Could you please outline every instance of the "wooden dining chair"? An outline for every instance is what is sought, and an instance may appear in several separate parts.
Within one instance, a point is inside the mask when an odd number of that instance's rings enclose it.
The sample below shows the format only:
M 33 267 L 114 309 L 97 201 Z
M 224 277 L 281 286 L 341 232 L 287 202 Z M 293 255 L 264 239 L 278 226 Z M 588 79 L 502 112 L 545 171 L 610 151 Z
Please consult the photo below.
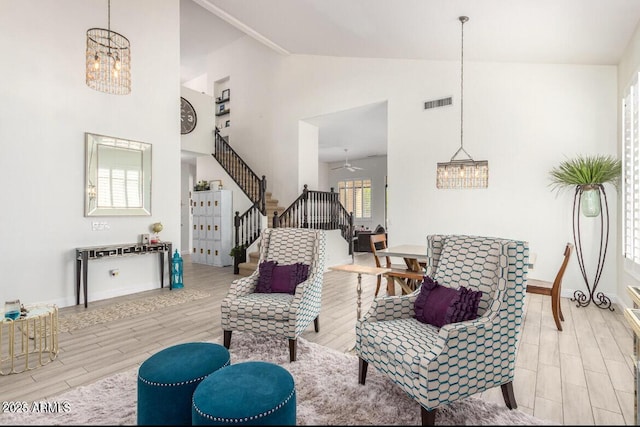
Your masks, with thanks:
M 561 309 L 560 299 L 561 291 L 562 279 L 572 252 L 574 247 L 572 243 L 567 243 L 564 252 L 564 258 L 559 270 L 553 282 L 534 279 L 529 278 L 527 281 L 527 293 L 546 295 L 551 296 L 551 304 L 553 316 L 558 330 L 563 331 L 562 326 L 560 321 L 565 321 Z
M 423 276 L 421 271 L 414 271 L 410 269 L 392 265 L 390 257 L 386 256 L 386 261 L 384 267 L 391 268 L 391 271 L 384 274 L 387 279 L 387 295 L 395 295 L 395 281 L 399 283 L 402 289 L 402 294 L 408 294 L 417 288 L 417 284 L 422 282 Z M 385 234 L 370 235 L 370 245 L 376 264 L 378 268 L 383 267 L 377 249 L 387 249 L 387 240 Z M 378 296 L 382 278 L 378 275 L 376 289 L 374 297 Z

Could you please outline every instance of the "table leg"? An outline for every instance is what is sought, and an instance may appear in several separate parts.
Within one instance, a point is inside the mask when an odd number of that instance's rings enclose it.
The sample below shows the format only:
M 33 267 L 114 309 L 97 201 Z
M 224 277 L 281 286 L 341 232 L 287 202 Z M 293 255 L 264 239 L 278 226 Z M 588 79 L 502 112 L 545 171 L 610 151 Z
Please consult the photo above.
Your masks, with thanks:
M 357 285 L 357 320 L 359 321 L 361 317 L 361 295 L 362 291 L 361 278 L 362 277 L 361 273 L 358 273 L 357 280 L 358 280 Z
M 82 262 L 83 266 L 82 271 L 83 279 L 84 301 L 84 305 L 86 309 L 88 305 L 88 297 L 87 292 L 88 284 L 87 286 L 88 276 L 88 251 L 83 251 L 82 256 Z
M 161 250 L 157 253 L 159 253 L 160 269 L 161 288 L 165 287 L 164 286 L 164 250 Z
M 172 259 L 172 243 L 168 243 L 168 253 L 167 251 L 169 270 L 169 289 L 172 290 L 173 284 L 173 280 Z
M 80 305 L 80 291 L 81 281 L 82 263 L 82 259 L 78 257 L 81 254 L 76 254 L 76 305 Z

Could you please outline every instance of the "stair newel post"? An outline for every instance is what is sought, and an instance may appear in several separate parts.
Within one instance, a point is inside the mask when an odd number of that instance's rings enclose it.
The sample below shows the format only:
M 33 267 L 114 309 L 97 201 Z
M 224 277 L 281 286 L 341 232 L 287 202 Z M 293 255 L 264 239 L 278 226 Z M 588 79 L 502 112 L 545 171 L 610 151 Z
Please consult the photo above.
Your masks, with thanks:
M 350 238 L 349 237 L 350 252 L 351 250 L 352 259 L 353 261 L 354 253 L 354 217 L 353 212 L 350 212 L 349 215 L 349 230 L 348 230 Z
M 240 245 L 240 234 L 241 218 L 238 210 L 237 212 L 236 210 L 234 219 L 235 237 L 234 241 L 235 241 L 233 252 L 234 261 L 233 262 L 233 270 L 234 274 L 239 274 L 239 264 L 244 261 L 244 257 L 246 257 L 246 254 L 244 250 L 239 252 L 238 249 Z
M 330 221 L 332 228 L 336 229 L 339 224 L 338 212 L 337 205 L 338 204 L 337 193 L 334 192 L 334 187 L 331 187 L 330 190 Z
M 303 204 L 303 225 L 302 223 L 303 228 L 309 228 L 308 219 L 308 187 L 305 183 L 303 189 L 302 193 L 303 197 L 302 196 Z
M 267 184 L 266 177 L 267 176 L 263 175 L 260 184 L 259 193 L 259 197 L 260 209 L 262 213 L 266 215 L 267 214 L 266 209 L 266 188 Z
M 276 211 L 274 211 L 272 221 L 272 227 L 274 228 L 278 228 L 278 212 Z

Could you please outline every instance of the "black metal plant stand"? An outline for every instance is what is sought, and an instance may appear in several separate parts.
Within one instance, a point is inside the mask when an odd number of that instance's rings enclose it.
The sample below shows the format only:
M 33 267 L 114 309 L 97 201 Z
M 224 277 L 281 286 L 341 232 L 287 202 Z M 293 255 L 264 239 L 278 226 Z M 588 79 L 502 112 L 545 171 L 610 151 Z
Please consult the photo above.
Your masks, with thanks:
M 582 186 L 577 186 L 574 197 L 573 214 L 573 226 L 574 242 L 579 266 L 588 291 L 588 295 L 581 290 L 575 290 L 572 301 L 577 301 L 577 307 L 586 307 L 592 302 L 600 308 L 614 311 L 611 300 L 601 292 L 596 293 L 596 289 L 599 282 L 604 265 L 607 250 L 609 234 L 609 213 L 607 200 L 605 190 L 603 184 L 596 184 L 592 187 L 597 187 L 600 200 L 601 210 L 600 215 L 600 241 L 597 268 L 591 285 L 585 269 L 581 240 L 580 227 L 580 221 L 581 213 L 580 211 L 581 201 L 584 189 Z

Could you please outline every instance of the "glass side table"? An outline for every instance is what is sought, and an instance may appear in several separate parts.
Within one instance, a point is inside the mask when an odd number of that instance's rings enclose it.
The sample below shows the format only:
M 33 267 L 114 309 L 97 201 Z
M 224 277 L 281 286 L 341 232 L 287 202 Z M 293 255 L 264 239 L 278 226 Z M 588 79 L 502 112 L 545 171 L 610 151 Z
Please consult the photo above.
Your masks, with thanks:
M 0 375 L 5 375 L 27 371 L 44 365 L 54 360 L 59 352 L 58 341 L 58 307 L 54 305 L 34 305 L 25 307 L 28 311 L 26 315 L 14 320 L 5 318 L 4 313 L 0 313 Z

